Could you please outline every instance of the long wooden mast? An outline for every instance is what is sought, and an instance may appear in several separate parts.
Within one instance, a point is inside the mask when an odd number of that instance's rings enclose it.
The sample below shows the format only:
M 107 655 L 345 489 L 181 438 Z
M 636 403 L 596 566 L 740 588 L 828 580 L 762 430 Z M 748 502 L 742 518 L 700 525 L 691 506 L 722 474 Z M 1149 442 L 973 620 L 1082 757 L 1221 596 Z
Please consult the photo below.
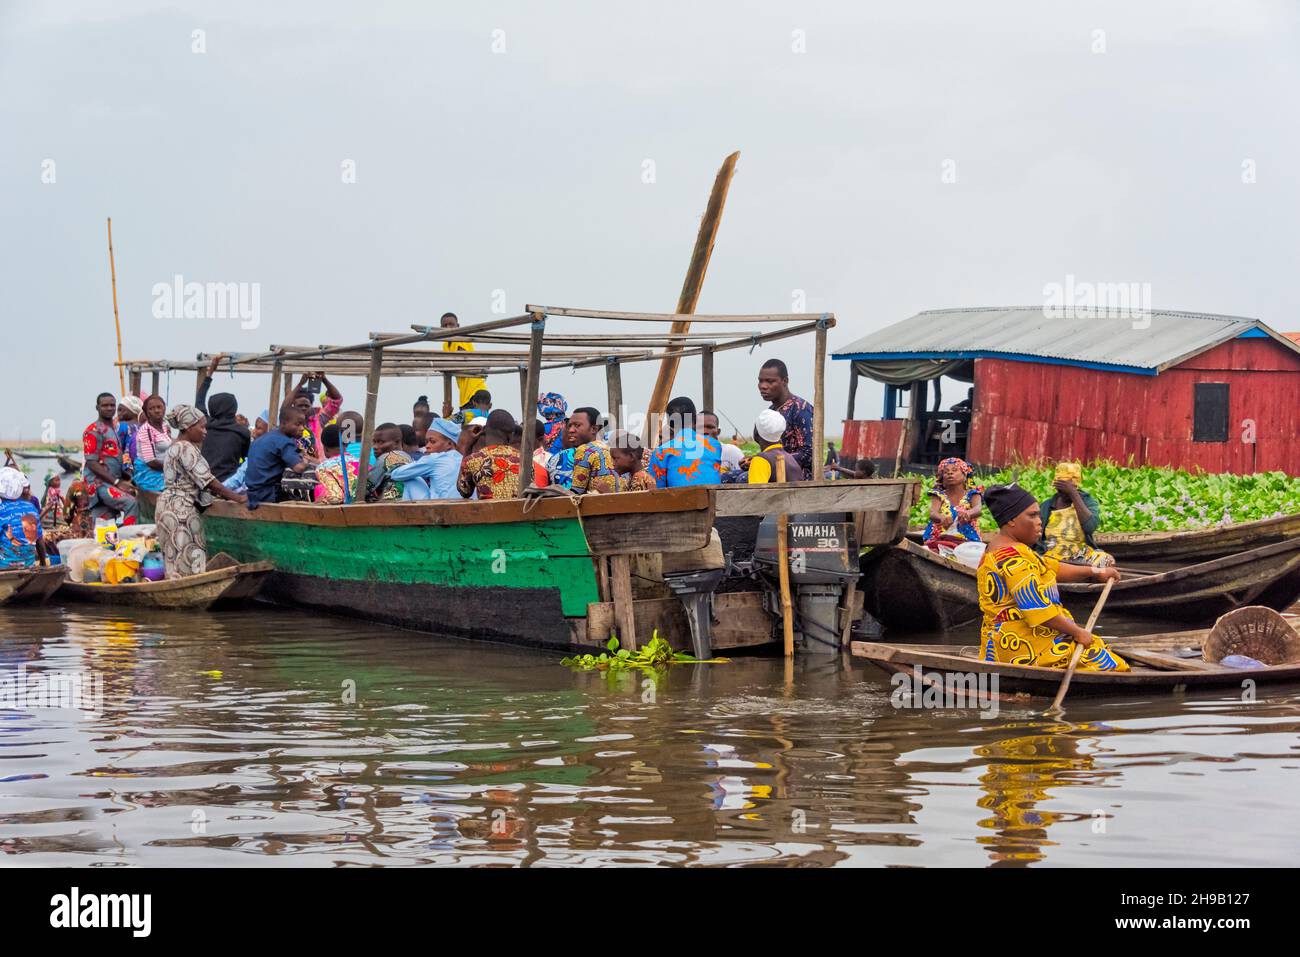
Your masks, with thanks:
M 120 391 L 124 395 L 126 391 L 126 385 L 123 361 L 120 323 L 116 291 L 114 255 L 112 242 L 111 223 L 111 217 L 107 217 L 108 248 L 109 254 L 113 306 L 116 334 Z
M 710 198 L 701 222 L 692 256 L 675 311 L 678 314 L 694 314 L 716 239 L 724 206 L 739 154 L 737 150 L 727 157 L 716 175 Z M 665 410 L 680 362 L 680 356 L 674 352 L 663 358 L 647 409 L 647 439 L 653 439 L 658 431 L 658 414 Z M 684 333 L 690 330 L 689 320 L 673 321 L 670 333 Z

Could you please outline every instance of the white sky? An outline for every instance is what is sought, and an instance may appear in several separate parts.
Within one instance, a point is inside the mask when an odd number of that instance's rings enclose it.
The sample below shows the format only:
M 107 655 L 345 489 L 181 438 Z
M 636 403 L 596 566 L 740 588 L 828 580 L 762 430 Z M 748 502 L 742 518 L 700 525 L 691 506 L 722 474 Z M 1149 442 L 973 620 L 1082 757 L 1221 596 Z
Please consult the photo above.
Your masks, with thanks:
M 511 314 L 527 302 L 646 311 L 673 308 L 713 176 L 727 152 L 742 152 L 699 311 L 786 312 L 803 289 L 808 313 L 836 312 L 831 349 L 928 307 L 1041 303 L 1046 282 L 1150 282 L 1154 306 L 1255 316 L 1283 330 L 1300 328 L 1289 283 L 1296 262 L 1300 143 L 1298 6 L 1289 2 L 1169 3 L 610 3 L 70 2 L 2 2 L 0 15 L 0 284 L 6 359 L 0 378 L 0 437 L 37 439 L 47 418 L 69 440 L 92 418 L 95 393 L 117 388 L 104 217 L 112 215 L 126 357 L 191 358 L 200 351 L 356 341 L 456 310 L 464 321 L 490 319 L 493 291 L 502 288 Z M 261 327 L 245 331 L 234 320 L 154 319 L 150 288 L 180 273 L 186 280 L 260 283 Z M 769 353 L 787 359 L 795 392 L 811 395 L 811 338 L 717 359 L 718 406 L 746 431 L 761 408 L 754 377 Z M 406 421 L 418 392 L 440 401 L 438 381 L 395 380 L 381 392 L 379 418 Z M 605 405 L 602 371 L 544 376 L 574 404 Z M 250 415 L 266 405 L 265 377 L 222 378 L 213 391 L 234 391 Z M 827 433 L 838 433 L 847 395 L 847 365 L 829 364 Z M 642 364 L 623 376 L 628 405 L 645 402 L 655 367 Z M 698 360 L 686 361 L 675 391 L 699 395 Z M 505 408 L 517 409 L 517 378 L 490 382 Z M 879 415 L 879 387 L 860 390 L 859 415 Z M 193 375 L 173 376 L 171 399 L 190 399 Z M 342 381 L 348 407 L 361 407 L 361 380 Z M 206 30 L 206 54 L 191 53 L 192 30 Z M 357 183 L 341 182 L 343 160 L 356 160 Z M 944 160 L 956 162 L 957 183 L 941 182 Z M 1253 160 L 1258 182 L 1242 183 L 1242 161 Z M 643 160 L 655 161 L 656 183 L 642 183 Z M 54 160 L 56 182 L 42 183 L 43 161 Z M 492 53 L 493 30 L 504 31 L 506 52 Z M 792 52 L 794 30 L 806 37 L 806 53 Z

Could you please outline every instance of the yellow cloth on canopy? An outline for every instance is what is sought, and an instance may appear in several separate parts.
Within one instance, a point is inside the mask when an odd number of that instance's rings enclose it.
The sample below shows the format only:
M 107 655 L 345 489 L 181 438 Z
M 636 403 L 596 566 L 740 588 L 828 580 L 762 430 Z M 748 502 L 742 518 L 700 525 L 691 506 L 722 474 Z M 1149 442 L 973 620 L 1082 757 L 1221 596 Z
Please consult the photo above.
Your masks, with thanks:
M 1072 638 L 1044 624 L 1058 615 L 1073 619 L 1061 604 L 1056 574 L 1061 562 L 1050 556 L 1040 556 L 1024 545 L 1018 544 L 987 551 L 977 571 L 977 588 L 983 619 L 981 630 L 981 656 L 984 661 L 1053 668 L 1067 668 L 1076 643 Z M 1110 649 L 1102 639 L 1095 637 L 1077 664 L 1078 670 L 1129 671 L 1127 663 Z
M 464 408 L 476 392 L 486 389 L 487 384 L 485 379 L 480 377 L 467 377 L 455 376 L 456 383 L 459 391 L 459 401 L 456 409 Z M 473 343 L 466 341 L 449 341 L 443 340 L 443 352 L 467 352 L 471 353 L 475 351 Z

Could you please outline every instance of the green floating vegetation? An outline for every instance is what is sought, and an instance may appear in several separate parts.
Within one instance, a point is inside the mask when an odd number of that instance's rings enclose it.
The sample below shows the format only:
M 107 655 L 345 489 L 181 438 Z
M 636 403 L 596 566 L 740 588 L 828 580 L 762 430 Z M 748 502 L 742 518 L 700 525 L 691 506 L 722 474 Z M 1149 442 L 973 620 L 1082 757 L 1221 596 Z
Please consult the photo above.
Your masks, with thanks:
M 1300 512 L 1300 480 L 1278 471 L 1241 475 L 1196 472 L 1148 466 L 1126 467 L 1107 460 L 1084 465 L 1082 488 L 1095 498 L 1101 510 L 1099 531 L 1114 532 L 1156 531 L 1202 528 L 1269 518 Z M 1054 466 L 1021 466 L 977 476 L 980 485 L 1003 484 L 1016 481 L 1041 501 L 1053 495 Z M 924 494 L 911 513 L 911 525 L 924 526 L 929 518 L 929 496 Z M 920 480 L 927 491 L 934 483 L 933 477 L 913 474 L 905 477 Z M 981 517 L 981 528 L 996 530 L 988 511 Z
M 698 659 L 684 652 L 674 652 L 667 641 L 659 637 L 656 628 L 650 641 L 634 652 L 620 647 L 618 637 L 612 636 L 606 644 L 607 651 L 596 655 L 589 653 L 562 659 L 561 664 L 583 671 L 600 671 L 612 674 L 636 670 L 652 673 L 661 671 L 669 665 L 687 663 L 696 664 L 728 662 L 727 658 Z

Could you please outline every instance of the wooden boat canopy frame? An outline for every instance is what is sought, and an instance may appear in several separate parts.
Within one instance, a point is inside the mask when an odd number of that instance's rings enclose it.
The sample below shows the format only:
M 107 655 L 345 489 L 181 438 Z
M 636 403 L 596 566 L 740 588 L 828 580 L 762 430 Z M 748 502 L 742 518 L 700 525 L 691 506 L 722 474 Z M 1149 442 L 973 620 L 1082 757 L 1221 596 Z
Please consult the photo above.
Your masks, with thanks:
M 703 381 L 701 409 L 714 407 L 713 357 L 717 352 L 745 348 L 811 333 L 816 339 L 814 378 L 814 450 L 822 447 L 824 435 L 824 373 L 827 331 L 836 324 L 833 313 L 801 314 L 714 315 L 628 312 L 528 305 L 525 314 L 447 329 L 413 324 L 410 333 L 372 332 L 365 343 L 308 347 L 271 345 L 266 352 L 225 354 L 221 365 L 229 371 L 271 375 L 269 409 L 277 409 L 295 374 L 319 372 L 333 376 L 365 376 L 367 385 L 360 459 L 367 460 L 372 446 L 379 382 L 383 376 L 427 376 L 442 373 L 445 399 L 451 398 L 451 376 L 520 375 L 521 414 L 526 418 L 540 391 L 540 371 L 605 366 L 610 414 L 622 407 L 621 364 L 700 355 Z M 570 332 L 545 335 L 549 318 L 604 320 L 635 323 L 689 322 L 694 326 L 716 324 L 723 328 L 713 331 L 648 333 Z M 152 375 L 152 392 L 157 392 L 160 373 L 189 370 L 201 375 L 215 356 L 201 352 L 193 361 L 131 360 L 117 363 L 128 371 L 132 392 L 139 393 L 144 372 Z M 409 347 L 454 340 L 496 347 L 474 352 L 447 352 Z M 533 452 L 534 431 L 525 428 L 520 459 L 529 461 Z M 765 331 L 741 327 L 776 324 L 780 327 Z M 652 416 L 651 431 L 657 435 L 657 422 Z

